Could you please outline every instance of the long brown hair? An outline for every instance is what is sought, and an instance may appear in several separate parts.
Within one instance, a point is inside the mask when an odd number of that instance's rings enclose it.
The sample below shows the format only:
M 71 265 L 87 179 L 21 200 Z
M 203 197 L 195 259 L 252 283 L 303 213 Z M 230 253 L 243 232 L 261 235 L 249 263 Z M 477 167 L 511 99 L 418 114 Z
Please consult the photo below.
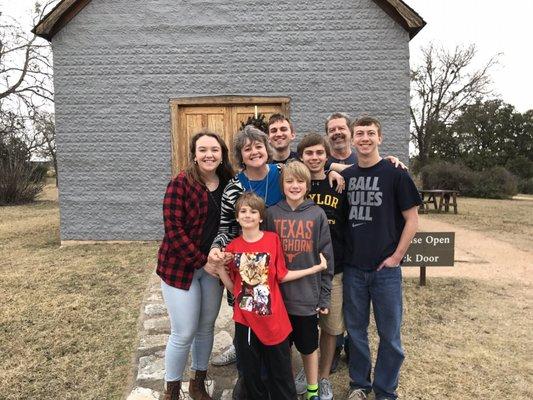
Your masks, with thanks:
M 205 185 L 198 166 L 194 161 L 196 149 L 196 143 L 201 137 L 206 136 L 216 139 L 220 146 L 222 151 L 222 157 L 221 164 L 216 168 L 216 173 L 219 178 L 220 182 L 224 187 L 234 174 L 233 168 L 229 159 L 229 154 L 228 149 L 224 141 L 220 135 L 207 129 L 203 129 L 196 133 L 191 139 L 189 150 L 189 161 L 185 170 L 186 176 L 189 181 L 195 181 Z

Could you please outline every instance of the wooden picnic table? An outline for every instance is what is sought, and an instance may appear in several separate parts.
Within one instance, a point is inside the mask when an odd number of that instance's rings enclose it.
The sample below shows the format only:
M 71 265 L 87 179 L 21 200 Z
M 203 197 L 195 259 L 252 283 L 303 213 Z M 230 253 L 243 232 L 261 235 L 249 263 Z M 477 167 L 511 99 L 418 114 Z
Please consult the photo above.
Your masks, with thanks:
M 444 207 L 445 212 L 449 211 L 450 206 L 452 206 L 456 215 L 458 213 L 457 206 L 457 196 L 460 191 L 454 190 L 430 189 L 432 190 L 419 190 L 423 203 L 423 211 L 427 213 L 429 210 L 429 205 L 433 203 L 435 210 L 440 213 Z

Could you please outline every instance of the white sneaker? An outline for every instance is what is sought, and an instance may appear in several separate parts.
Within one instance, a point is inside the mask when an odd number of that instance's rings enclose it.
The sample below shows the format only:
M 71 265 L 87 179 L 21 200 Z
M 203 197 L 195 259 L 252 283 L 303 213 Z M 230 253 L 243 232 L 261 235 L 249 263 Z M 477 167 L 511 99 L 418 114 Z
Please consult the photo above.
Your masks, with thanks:
M 211 364 L 215 366 L 223 366 L 231 364 L 235 362 L 236 362 L 236 352 L 235 348 L 233 344 L 231 344 L 226 350 L 217 356 L 212 359 Z
M 303 367 L 298 373 L 295 378 L 295 382 L 296 392 L 299 396 L 307 392 L 307 382 L 305 374 Z
M 323 379 L 320 379 L 318 384 L 319 386 L 319 394 L 320 400 L 331 400 L 333 399 L 333 395 L 332 386 L 329 380 L 325 378 L 321 378 Z
M 362 389 L 352 389 L 349 393 L 347 399 L 348 400 L 367 400 L 367 396 L 366 392 Z

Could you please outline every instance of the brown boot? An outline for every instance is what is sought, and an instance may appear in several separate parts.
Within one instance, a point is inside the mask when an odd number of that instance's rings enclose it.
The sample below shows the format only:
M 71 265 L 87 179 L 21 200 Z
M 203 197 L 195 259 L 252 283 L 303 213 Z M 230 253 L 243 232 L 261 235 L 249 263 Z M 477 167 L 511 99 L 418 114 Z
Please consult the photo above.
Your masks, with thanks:
M 182 381 L 168 381 L 170 382 L 166 382 L 166 387 L 164 395 L 163 400 L 180 400 L 181 382 Z
M 205 382 L 207 371 L 195 371 L 195 378 L 191 378 L 189 382 L 189 396 L 194 400 L 213 400 L 211 396 L 207 392 L 205 386 Z

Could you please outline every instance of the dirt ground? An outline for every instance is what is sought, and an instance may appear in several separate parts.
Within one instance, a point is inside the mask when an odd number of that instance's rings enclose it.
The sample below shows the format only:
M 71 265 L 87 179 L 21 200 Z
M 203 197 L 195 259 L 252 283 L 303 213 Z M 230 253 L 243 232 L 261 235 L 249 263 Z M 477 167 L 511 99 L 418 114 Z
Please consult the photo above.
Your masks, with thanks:
M 519 282 L 529 286 L 533 281 L 533 252 L 519 249 L 508 241 L 504 241 L 505 232 L 500 232 L 501 238 L 497 239 L 482 232 L 470 230 L 457 225 L 431 219 L 426 216 L 420 216 L 420 231 L 435 232 L 455 232 L 455 267 L 437 267 L 427 268 L 427 277 L 458 277 L 485 280 L 491 282 Z M 412 267 L 404 267 L 404 276 L 419 276 L 419 268 Z
M 533 400 L 533 365 L 530 360 L 533 349 L 532 340 L 532 318 L 533 294 L 531 290 L 533 262 L 533 255 L 530 239 L 533 210 L 533 199 L 525 197 L 520 202 L 509 200 L 461 199 L 460 214 L 432 214 L 420 216 L 420 230 L 440 232 L 452 231 L 456 234 L 454 267 L 435 267 L 427 269 L 427 286 L 419 287 L 419 268 L 404 266 L 404 320 L 402 335 L 406 358 L 402 369 L 398 391 L 400 398 L 412 400 L 447 399 L 506 399 Z M 330 376 L 336 399 L 345 399 L 349 382 L 347 363 L 341 362 L 339 370 Z M 375 324 L 371 319 L 369 334 L 372 352 L 375 358 L 378 341 Z M 293 353 L 295 364 L 300 365 L 299 357 Z
M 533 365 L 529 359 L 532 352 L 532 318 L 533 295 L 531 288 L 533 277 L 533 247 L 525 245 L 529 240 L 520 229 L 480 229 L 483 224 L 490 225 L 490 221 L 467 221 L 472 216 L 448 215 L 420 215 L 420 231 L 454 231 L 456 235 L 455 248 L 455 267 L 427 267 L 427 287 L 418 286 L 419 268 L 404 266 L 404 321 L 402 334 L 406 356 L 400 379 L 399 394 L 402 399 L 430 399 L 434 398 L 453 399 L 533 399 Z M 342 399 L 347 387 L 347 366 L 343 363 L 340 371 L 332 376 L 335 395 Z M 375 326 L 372 321 L 369 334 L 372 349 L 375 356 L 378 342 Z M 528 200 L 529 220 L 524 221 L 525 229 L 532 223 L 533 201 Z M 510 209 L 517 204 L 503 203 L 499 207 Z M 519 219 L 516 214 L 505 217 L 515 223 Z
M 119 399 L 123 393 L 130 361 L 136 344 L 135 328 L 142 296 L 153 268 L 157 246 L 147 243 L 115 245 L 80 245 L 59 248 L 57 192 L 53 186 L 47 186 L 37 202 L 26 206 L 0 207 L 0 302 L 4 305 L 0 311 L 0 399 Z M 421 215 L 421 231 L 456 231 L 456 262 L 453 268 L 435 267 L 427 269 L 427 287 L 418 287 L 418 268 L 404 268 L 404 323 L 402 335 L 406 356 L 400 379 L 399 398 L 412 400 L 449 399 L 533 399 L 533 326 L 532 319 L 533 294 L 531 290 L 533 261 L 533 199 L 526 197 L 520 201 L 504 200 L 460 199 L 460 214 Z M 346 364 L 342 362 L 339 371 L 331 376 L 336 400 L 344 399 L 349 379 Z M 372 322 L 369 335 L 374 355 L 378 344 L 375 327 Z M 236 373 L 232 367 L 226 367 L 228 377 Z

